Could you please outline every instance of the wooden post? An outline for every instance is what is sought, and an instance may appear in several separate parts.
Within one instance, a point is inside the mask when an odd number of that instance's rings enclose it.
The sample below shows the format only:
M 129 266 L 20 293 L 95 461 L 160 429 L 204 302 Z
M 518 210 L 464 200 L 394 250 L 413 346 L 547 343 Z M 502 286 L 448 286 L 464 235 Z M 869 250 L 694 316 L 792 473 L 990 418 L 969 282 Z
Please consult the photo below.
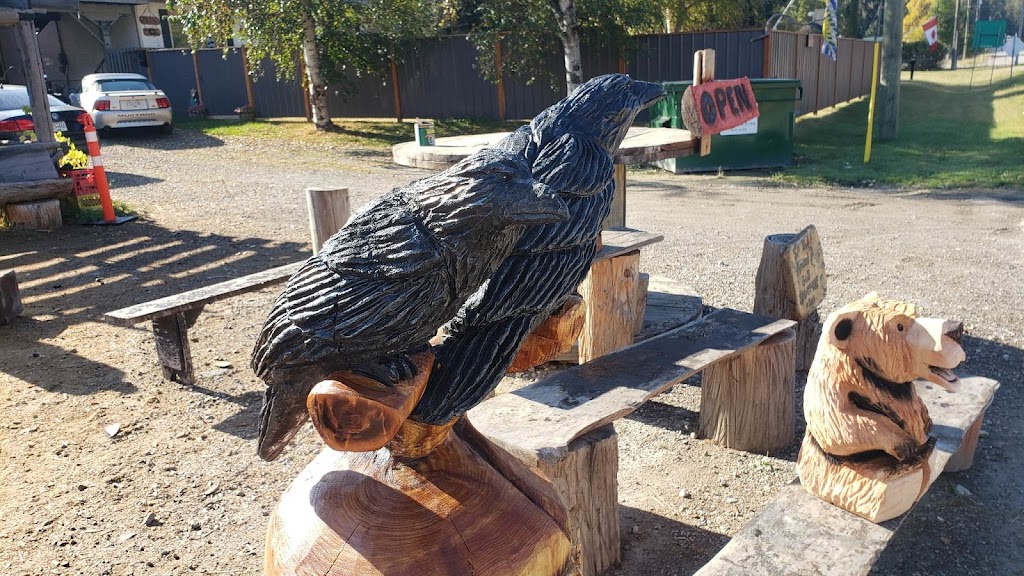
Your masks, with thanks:
M 247 48 L 243 46 L 241 49 L 241 58 L 248 105 L 252 111 L 256 111 L 256 105 L 253 82 L 250 72 L 247 54 Z
M 774 31 L 772 31 L 765 37 L 763 46 L 764 46 L 762 70 L 762 78 L 771 78 L 772 68 L 772 43 Z
M 400 89 L 397 65 L 393 56 L 390 61 L 390 70 L 391 74 L 394 108 L 394 113 L 397 121 L 401 122 L 403 118 L 400 94 Z
M 884 3 L 884 19 L 882 37 L 882 53 L 880 89 L 878 107 L 878 124 L 876 128 L 876 136 L 879 141 L 895 140 L 898 135 L 900 80 L 902 57 L 903 24 L 905 8 L 905 2 L 896 1 Z
M 16 274 L 14 270 L 0 270 L 0 325 L 10 324 L 23 310 Z
M 59 199 L 46 199 L 32 202 L 7 204 L 4 208 L 6 220 L 12 227 L 33 230 L 53 230 L 62 226 L 62 219 Z
M 637 302 L 636 293 L 639 280 L 639 250 L 627 254 L 594 262 L 587 277 L 578 289 L 586 304 L 585 328 L 579 339 L 579 360 L 581 364 L 631 345 L 633 341 Z
M 644 327 L 648 294 L 650 283 L 650 275 L 647 273 L 640 273 L 637 285 L 634 324 L 633 334 L 634 338 L 640 334 Z
M 193 49 L 192 56 L 197 92 L 197 96 L 199 100 L 199 104 L 205 106 L 204 101 L 200 69 L 198 61 L 198 50 Z
M 54 131 L 49 102 L 47 96 L 43 74 L 43 66 L 36 37 L 35 26 L 33 20 L 21 20 L 16 27 L 17 43 L 25 73 L 27 89 L 29 94 L 37 142 L 55 142 Z
M 617 163 L 614 167 L 613 179 L 615 189 L 613 195 L 611 208 L 609 214 L 602 224 L 602 229 L 607 230 L 611 228 L 625 227 L 626 205 L 626 177 L 627 169 L 625 164 Z
M 506 121 L 506 99 L 503 75 L 503 56 L 501 40 L 501 34 L 496 35 L 495 54 L 497 78 L 497 101 L 499 120 Z
M 582 576 L 598 576 L 621 561 L 621 548 L 617 491 L 618 449 L 617 435 L 612 424 L 607 424 L 569 443 L 566 453 L 556 457 L 541 458 L 538 469 L 550 480 L 561 497 L 568 511 L 572 533 L 572 549 L 580 551 Z
M 789 329 L 738 355 L 710 366 L 703 372 L 701 388 L 700 429 L 699 434 L 729 448 L 759 453 L 779 451 L 788 447 L 795 437 L 795 374 L 794 361 L 795 331 Z
M 350 208 L 348 192 L 348 188 L 306 188 L 306 195 L 311 235 L 313 254 L 317 254 L 324 242 L 332 236 L 345 225 L 350 215 Z
M 820 241 L 816 230 L 812 224 L 798 234 L 777 234 L 766 237 L 761 259 L 755 281 L 754 313 L 797 321 L 796 354 L 796 369 L 803 371 L 810 367 L 821 332 L 821 322 L 816 309 L 826 294 L 826 277 Z
M 713 49 L 698 50 L 694 53 L 693 74 L 693 80 L 692 85 L 696 86 L 715 79 L 715 53 Z M 700 156 L 705 156 L 711 153 L 711 135 L 699 138 L 699 146 Z

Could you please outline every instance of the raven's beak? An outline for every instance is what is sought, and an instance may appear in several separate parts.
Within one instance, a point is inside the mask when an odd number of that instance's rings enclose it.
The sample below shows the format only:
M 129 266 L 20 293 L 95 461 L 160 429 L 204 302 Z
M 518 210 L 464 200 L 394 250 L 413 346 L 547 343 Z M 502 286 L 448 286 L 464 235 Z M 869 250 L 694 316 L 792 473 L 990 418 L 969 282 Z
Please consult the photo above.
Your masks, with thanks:
M 530 201 L 529 206 L 518 206 L 515 221 L 522 224 L 544 224 L 567 220 L 569 216 L 569 208 L 553 189 L 542 183 L 534 182 L 533 187 L 535 198 Z
M 655 83 L 640 81 L 633 81 L 632 89 L 638 100 L 642 104 L 638 109 L 645 109 L 666 95 L 666 90 L 660 85 Z

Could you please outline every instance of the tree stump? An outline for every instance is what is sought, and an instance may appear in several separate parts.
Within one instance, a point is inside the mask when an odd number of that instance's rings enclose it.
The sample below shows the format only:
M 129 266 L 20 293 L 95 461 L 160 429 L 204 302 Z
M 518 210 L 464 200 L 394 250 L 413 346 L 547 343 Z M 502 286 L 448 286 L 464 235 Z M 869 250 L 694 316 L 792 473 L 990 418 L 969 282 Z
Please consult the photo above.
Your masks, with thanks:
M 586 328 L 579 338 L 579 362 L 582 363 L 632 345 L 637 313 L 637 287 L 639 280 L 639 250 L 627 254 L 594 262 L 588 275 L 578 289 L 586 304 Z
M 812 224 L 797 234 L 777 234 L 766 237 L 755 283 L 754 313 L 798 322 L 796 348 L 796 369 L 802 371 L 809 369 L 821 334 L 821 322 L 816 309 L 826 294 L 826 278 L 820 240 L 815 228 Z
M 268 524 L 264 571 L 269 576 L 300 574 L 419 576 L 424 574 L 460 576 L 521 574 L 555 576 L 572 573 L 573 567 L 564 509 L 548 484 L 533 471 L 492 445 L 482 446 L 483 437 L 471 430 L 452 430 L 452 425 L 432 426 L 406 421 L 390 446 L 374 452 L 337 452 L 326 447 L 300 474 L 284 493 Z
M 792 442 L 795 436 L 795 378 L 794 359 L 796 336 L 791 329 L 779 333 L 743 353 L 710 366 L 703 371 L 699 435 L 729 448 L 760 453 L 782 450 Z
M 307 208 L 310 226 L 312 249 L 314 256 L 318 253 L 324 242 L 339 231 L 347 222 L 351 214 L 348 188 L 306 188 Z
M 15 270 L 0 270 L 0 325 L 4 325 L 8 324 L 23 311 Z
M 56 198 L 31 202 L 7 204 L 4 209 L 7 221 L 12 227 L 47 231 L 59 228 L 62 224 L 60 202 Z
M 583 576 L 596 576 L 619 564 L 621 560 L 621 552 L 617 492 L 618 449 L 617 436 L 613 425 L 608 424 L 571 442 L 566 453 L 553 457 L 549 455 L 540 461 L 538 468 L 552 483 L 566 506 L 572 533 L 572 547 L 581 551 L 581 571 Z

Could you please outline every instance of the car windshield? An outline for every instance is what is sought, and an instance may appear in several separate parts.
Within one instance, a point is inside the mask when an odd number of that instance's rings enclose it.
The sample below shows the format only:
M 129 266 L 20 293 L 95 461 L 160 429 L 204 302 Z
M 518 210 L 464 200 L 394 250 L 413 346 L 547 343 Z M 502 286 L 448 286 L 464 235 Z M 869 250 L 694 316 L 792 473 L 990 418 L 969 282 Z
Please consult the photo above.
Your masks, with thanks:
M 135 91 L 156 90 L 155 86 L 146 80 L 140 79 L 102 79 L 96 81 L 99 86 L 101 92 Z
M 27 88 L 23 87 L 12 87 L 8 86 L 0 91 L 0 110 L 4 111 L 21 109 L 24 107 L 30 106 L 30 102 Z M 52 96 L 48 95 L 48 99 L 50 106 L 67 106 L 66 103 Z

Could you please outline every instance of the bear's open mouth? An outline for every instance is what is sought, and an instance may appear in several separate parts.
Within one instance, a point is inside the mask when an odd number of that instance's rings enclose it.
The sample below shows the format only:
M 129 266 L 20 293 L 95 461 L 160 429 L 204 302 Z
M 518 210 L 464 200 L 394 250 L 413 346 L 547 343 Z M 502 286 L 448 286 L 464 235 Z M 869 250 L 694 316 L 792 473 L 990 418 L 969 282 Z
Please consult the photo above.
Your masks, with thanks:
M 957 382 L 958 378 L 951 370 L 934 366 L 929 365 L 930 371 L 941 378 L 948 383 L 952 383 Z

